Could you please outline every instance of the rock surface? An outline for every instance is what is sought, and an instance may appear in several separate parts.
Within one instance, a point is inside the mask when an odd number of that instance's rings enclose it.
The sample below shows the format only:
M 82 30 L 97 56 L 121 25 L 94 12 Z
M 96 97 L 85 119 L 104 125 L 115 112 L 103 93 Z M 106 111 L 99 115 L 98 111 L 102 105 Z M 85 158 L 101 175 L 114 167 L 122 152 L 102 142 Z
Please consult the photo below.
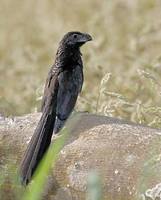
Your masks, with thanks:
M 48 193 L 48 199 L 52 199 L 56 200 L 60 199 L 67 200 L 83 200 L 86 198 L 87 182 L 88 176 L 91 170 L 95 170 L 99 175 L 101 179 L 103 196 L 105 200 L 118 200 L 122 199 L 126 200 L 139 199 L 156 200 L 161 199 L 161 132 L 160 130 L 123 121 L 118 119 L 95 115 L 89 114 L 77 114 L 78 117 L 74 126 L 71 130 L 71 134 L 63 149 L 61 150 L 59 158 L 53 171 L 53 179 L 50 183 L 50 187 L 52 191 Z M 38 113 L 28 115 L 11 119 L 0 117 L 0 169 L 3 169 L 9 158 L 14 158 L 17 166 L 24 151 L 33 133 L 33 131 L 40 116 L 40 114 Z

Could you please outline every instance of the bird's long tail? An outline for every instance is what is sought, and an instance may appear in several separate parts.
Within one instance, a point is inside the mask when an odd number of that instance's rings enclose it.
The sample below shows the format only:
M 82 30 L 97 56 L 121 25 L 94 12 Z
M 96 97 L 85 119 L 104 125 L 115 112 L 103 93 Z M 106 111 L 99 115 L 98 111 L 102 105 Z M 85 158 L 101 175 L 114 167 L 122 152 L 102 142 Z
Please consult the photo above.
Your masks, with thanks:
M 42 115 L 29 144 L 23 159 L 21 163 L 20 170 L 20 176 L 22 184 L 27 185 L 31 178 L 36 168 L 50 144 L 54 126 L 55 120 L 55 109 L 52 108 L 54 107 L 49 107 L 44 109 Z

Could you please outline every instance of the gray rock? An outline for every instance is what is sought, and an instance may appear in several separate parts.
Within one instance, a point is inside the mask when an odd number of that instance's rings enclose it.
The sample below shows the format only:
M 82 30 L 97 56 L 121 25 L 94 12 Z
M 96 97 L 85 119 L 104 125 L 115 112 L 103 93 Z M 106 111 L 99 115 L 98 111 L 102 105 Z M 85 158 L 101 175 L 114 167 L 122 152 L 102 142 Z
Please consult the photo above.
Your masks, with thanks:
M 161 130 L 139 125 L 113 118 L 83 113 L 74 115 L 74 125 L 71 126 L 71 133 L 63 149 L 61 150 L 59 158 L 53 171 L 53 175 L 49 181 L 49 185 L 45 199 L 52 199 L 56 200 L 61 199 L 69 200 L 86 199 L 88 186 L 87 181 L 91 171 L 95 171 L 100 177 L 102 185 L 102 194 L 104 199 L 113 200 L 118 200 L 123 199 L 130 200 L 135 199 L 156 200 L 161 199 Z M 37 122 L 40 116 L 40 113 L 36 113 L 20 117 L 14 117 L 13 119 L 5 118 L 0 118 L 0 168 L 3 169 L 9 159 L 14 159 L 17 166 L 28 143 L 32 135 Z

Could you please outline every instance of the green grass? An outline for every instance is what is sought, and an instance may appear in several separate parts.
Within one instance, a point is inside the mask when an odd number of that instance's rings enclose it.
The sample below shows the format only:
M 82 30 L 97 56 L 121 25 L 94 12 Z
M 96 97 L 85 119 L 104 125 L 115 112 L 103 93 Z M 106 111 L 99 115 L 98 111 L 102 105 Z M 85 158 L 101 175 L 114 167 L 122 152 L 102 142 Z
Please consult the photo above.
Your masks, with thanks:
M 161 15 L 161 2 L 158 0 L 146 0 L 136 1 L 126 0 L 122 1 L 118 0 L 109 1 L 105 0 L 73 1 L 56 0 L 22 1 L 1 0 L 0 17 L 1 30 L 0 31 L 0 69 L 1 76 L 0 85 L 0 112 L 7 115 L 19 115 L 39 110 L 40 100 L 38 100 L 42 93 L 42 89 L 49 69 L 53 62 L 58 44 L 65 32 L 72 30 L 78 30 L 90 33 L 94 39 L 92 43 L 89 43 L 82 48 L 84 63 L 85 82 L 82 93 L 77 103 L 77 110 L 86 111 L 127 119 L 139 123 L 144 123 L 156 127 L 161 127 L 161 96 L 160 92 L 161 80 L 161 25 L 160 21 Z
M 91 171 L 88 176 L 87 185 L 87 191 L 86 200 L 103 200 L 102 186 L 101 179 L 98 172 L 96 171 Z
M 67 130 L 63 131 L 62 130 L 62 135 L 58 137 L 51 147 L 49 149 L 47 154 L 42 161 L 37 169 L 33 179 L 33 183 L 29 184 L 29 185 L 22 198 L 22 200 L 37 200 L 41 199 L 41 196 L 44 191 L 44 190 L 47 180 L 48 175 L 52 167 L 54 167 L 54 165 L 58 157 L 58 155 L 64 144 L 65 140 L 65 139 L 67 136 Z

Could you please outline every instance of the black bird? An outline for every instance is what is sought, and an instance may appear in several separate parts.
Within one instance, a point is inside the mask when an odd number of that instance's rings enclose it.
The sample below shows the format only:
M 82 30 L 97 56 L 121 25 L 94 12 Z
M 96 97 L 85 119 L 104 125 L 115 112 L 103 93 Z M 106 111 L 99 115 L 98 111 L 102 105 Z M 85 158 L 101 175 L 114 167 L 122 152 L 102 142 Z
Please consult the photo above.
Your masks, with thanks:
M 80 49 L 81 46 L 93 38 L 88 34 L 79 32 L 68 32 L 63 38 L 60 42 L 56 55 L 55 63 L 51 68 L 48 74 L 44 91 L 44 94 L 42 102 L 42 115 L 33 135 L 23 158 L 21 163 L 20 170 L 20 175 L 22 184 L 26 185 L 31 180 L 32 176 L 44 154 L 48 148 L 51 142 L 51 138 L 53 133 L 58 133 L 71 113 L 75 105 L 78 95 L 81 91 L 83 82 L 83 66 Z

